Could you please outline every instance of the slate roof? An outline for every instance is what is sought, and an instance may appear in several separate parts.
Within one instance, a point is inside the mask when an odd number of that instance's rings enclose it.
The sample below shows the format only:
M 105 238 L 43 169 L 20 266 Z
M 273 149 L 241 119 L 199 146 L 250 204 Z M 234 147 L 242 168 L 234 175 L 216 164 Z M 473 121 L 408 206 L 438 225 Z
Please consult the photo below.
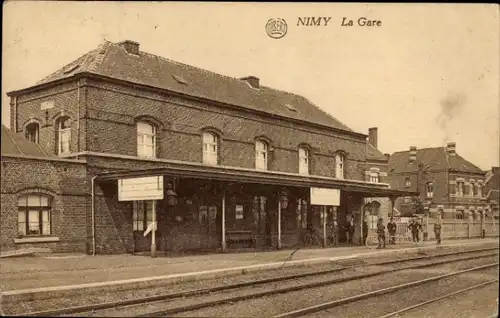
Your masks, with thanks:
M 387 159 L 383 153 L 379 151 L 379 150 L 369 143 L 367 141 L 367 147 L 366 158 L 368 161 L 373 160 L 379 160 L 387 161 Z
M 317 124 L 351 132 L 351 129 L 304 97 L 290 93 L 260 85 L 259 89 L 253 88 L 244 80 L 215 73 L 211 71 L 173 61 L 169 59 L 140 51 L 138 55 L 128 53 L 121 44 L 105 41 L 101 46 L 89 52 L 40 81 L 36 84 L 42 84 L 68 77 L 83 72 L 87 72 L 176 92 L 251 109 Z
M 485 188 L 487 192 L 487 198 L 491 201 L 493 201 L 498 204 L 500 193 L 499 195 L 500 189 L 500 172 L 498 167 L 493 167 L 491 171 L 488 172 L 487 177 L 485 184 Z
M 430 166 L 431 169 L 452 169 L 456 171 L 477 173 L 484 175 L 484 173 L 480 168 L 463 158 L 457 152 L 455 156 L 450 156 L 448 155 L 445 147 L 437 147 L 433 148 L 428 148 L 418 149 L 417 152 L 416 161 L 412 164 L 410 164 L 408 159 L 409 155 L 409 151 L 405 151 L 397 152 L 391 155 L 389 161 L 389 171 L 393 173 L 417 171 L 419 163 L 422 163 L 426 166 Z
M 10 154 L 26 156 L 49 157 L 54 156 L 45 150 L 40 147 L 40 145 L 27 140 L 20 135 L 14 133 L 9 129 L 6 126 L 2 125 L 1 136 L 1 154 Z

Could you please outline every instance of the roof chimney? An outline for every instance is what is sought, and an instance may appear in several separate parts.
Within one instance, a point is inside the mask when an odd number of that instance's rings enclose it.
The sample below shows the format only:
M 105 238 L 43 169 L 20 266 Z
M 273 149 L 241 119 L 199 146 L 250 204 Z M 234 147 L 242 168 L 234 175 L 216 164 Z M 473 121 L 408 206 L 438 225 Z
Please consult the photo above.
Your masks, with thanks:
M 409 163 L 414 163 L 416 161 L 417 151 L 417 147 L 415 146 L 410 146 L 409 159 Z
M 123 47 L 124 47 L 127 52 L 131 54 L 139 55 L 139 48 L 140 44 L 137 42 L 135 42 L 130 40 L 126 40 L 119 43 L 118 44 Z
M 377 148 L 378 140 L 378 128 L 376 127 L 371 127 L 373 128 L 369 128 L 369 133 L 368 140 L 371 145 L 375 148 Z
M 247 76 L 239 79 L 246 81 L 251 87 L 258 89 L 260 85 L 259 84 L 259 78 L 258 78 L 254 76 Z
M 456 154 L 456 143 L 454 142 L 448 142 L 446 148 L 446 152 L 447 150 L 448 155 L 453 156 L 457 155 Z

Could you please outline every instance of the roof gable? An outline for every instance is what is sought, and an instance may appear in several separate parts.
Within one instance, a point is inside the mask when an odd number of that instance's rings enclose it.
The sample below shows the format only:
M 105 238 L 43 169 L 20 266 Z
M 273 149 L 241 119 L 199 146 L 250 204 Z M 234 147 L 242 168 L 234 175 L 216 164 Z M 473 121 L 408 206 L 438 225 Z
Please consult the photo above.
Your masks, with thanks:
M 280 116 L 304 121 L 346 131 L 353 132 L 350 128 L 302 96 L 263 86 L 255 89 L 243 80 L 223 75 L 140 51 L 139 54 L 129 54 L 122 45 L 106 41 L 96 49 L 91 51 L 37 83 L 42 84 L 68 77 L 82 72 L 86 72 L 172 91 L 188 95 L 229 104 Z
M 385 155 L 372 145 L 371 144 L 367 142 L 367 145 L 366 158 L 368 161 L 373 160 L 383 161 L 387 161 L 387 159 Z
M 9 129 L 2 124 L 1 139 L 1 154 L 11 154 L 25 156 L 47 157 L 54 156 L 45 150 L 38 144 L 32 142 L 26 139 L 19 135 L 14 133 Z

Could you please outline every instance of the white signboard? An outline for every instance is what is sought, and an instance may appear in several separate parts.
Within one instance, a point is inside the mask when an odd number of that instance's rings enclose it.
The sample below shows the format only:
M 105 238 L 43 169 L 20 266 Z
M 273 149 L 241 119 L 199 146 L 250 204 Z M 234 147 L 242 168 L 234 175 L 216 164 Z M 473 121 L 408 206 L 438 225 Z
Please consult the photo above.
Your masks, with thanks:
M 46 110 L 54 108 L 54 101 L 45 101 L 47 102 L 42 102 L 41 105 L 41 111 Z
M 340 190 L 338 189 L 315 188 L 310 188 L 311 205 L 319 205 L 336 206 L 340 206 Z
M 163 199 L 164 195 L 163 186 L 163 176 L 157 176 L 153 177 L 146 177 L 140 178 L 122 179 L 118 180 L 118 197 L 119 201 L 128 201 L 151 200 L 159 200 Z

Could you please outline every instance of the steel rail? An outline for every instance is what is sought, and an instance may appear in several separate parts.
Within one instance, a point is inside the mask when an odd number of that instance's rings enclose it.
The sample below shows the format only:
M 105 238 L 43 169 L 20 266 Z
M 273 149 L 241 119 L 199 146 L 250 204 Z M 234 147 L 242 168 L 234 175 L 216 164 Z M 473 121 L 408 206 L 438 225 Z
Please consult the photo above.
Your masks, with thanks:
M 289 317 L 299 317 L 337 307 L 346 304 L 351 303 L 373 297 L 387 294 L 393 292 L 425 284 L 426 283 L 432 282 L 470 272 L 498 266 L 498 262 L 489 264 L 446 274 L 402 284 L 369 292 L 354 296 L 320 304 L 297 310 L 274 316 L 274 318 Z
M 451 297 L 455 295 L 463 293 L 472 290 L 491 284 L 500 281 L 496 279 L 485 282 L 456 291 L 448 294 L 419 303 L 402 309 L 385 315 L 378 318 L 385 318 L 392 317 L 411 310 L 417 308 L 433 303 L 437 301 Z
M 225 298 L 213 301 L 203 302 L 191 305 L 154 312 L 136 316 L 137 317 L 152 317 L 169 315 L 188 312 L 208 307 L 218 306 L 229 303 L 232 303 L 245 300 L 264 297 L 278 294 L 282 294 L 301 290 L 320 287 L 340 283 L 368 278 L 410 269 L 417 269 L 466 260 L 495 256 L 498 254 L 493 254 L 485 256 L 479 256 L 440 261 L 438 262 L 409 266 L 398 269 L 392 269 L 354 276 L 337 278 L 313 283 L 310 283 L 277 289 L 244 295 Z
M 22 313 L 15 316 L 36 317 L 44 317 L 78 313 L 83 312 L 108 309 L 148 303 L 158 301 L 201 295 L 216 292 L 253 286 L 302 278 L 331 274 L 355 268 L 370 266 L 380 266 L 415 261 L 433 259 L 457 255 L 486 252 L 494 250 L 498 252 L 498 247 L 493 248 L 486 248 L 473 250 L 459 251 L 434 255 L 427 255 L 379 262 L 362 264 L 333 269 L 281 276 L 252 281 L 238 283 L 227 285 L 197 289 L 158 295 L 142 297 L 131 299 L 102 303 L 78 306 L 50 310 Z M 364 278 L 396 271 L 413 268 L 405 267 L 401 269 L 393 269 L 369 274 L 363 277 L 358 276 L 349 278 L 353 280 L 357 277 Z M 498 253 L 471 257 L 461 258 L 457 260 L 451 260 L 450 262 L 481 257 L 489 257 L 497 254 Z M 435 263 L 429 265 L 424 263 L 424 266 L 433 266 Z M 450 261 L 445 260 L 437 265 Z

